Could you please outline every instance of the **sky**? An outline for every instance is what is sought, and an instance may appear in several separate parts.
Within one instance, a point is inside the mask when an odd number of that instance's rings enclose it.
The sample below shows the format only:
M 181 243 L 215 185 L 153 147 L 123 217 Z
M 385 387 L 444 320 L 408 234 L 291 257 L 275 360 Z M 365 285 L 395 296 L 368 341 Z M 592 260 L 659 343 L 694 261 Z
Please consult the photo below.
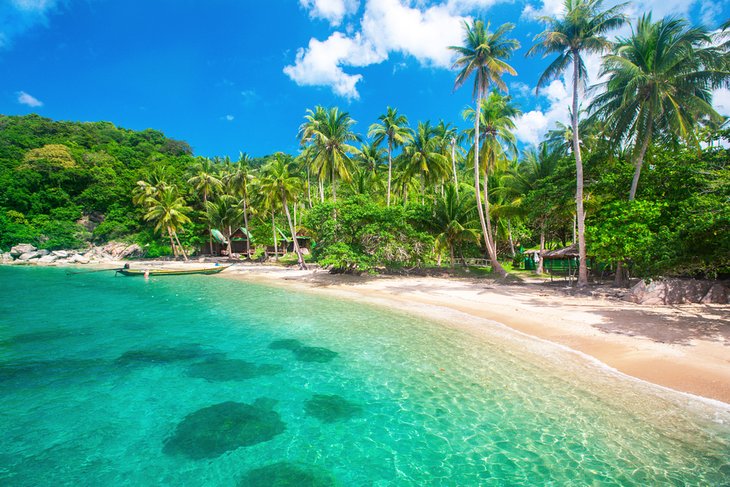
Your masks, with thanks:
M 297 133 L 308 108 L 337 106 L 356 120 L 355 131 L 363 135 L 389 105 L 408 117 L 412 128 L 420 121 L 445 121 L 465 129 L 461 113 L 472 101 L 472 84 L 454 90 L 453 54 L 447 46 L 462 44 L 465 23 L 476 17 L 491 23 L 492 29 L 508 21 L 516 25 L 511 34 L 522 46 L 509 61 L 519 75 L 505 77 L 510 94 L 523 112 L 517 121 L 516 136 L 522 146 L 538 143 L 543 134 L 558 122 L 568 123 L 571 87 L 562 77 L 535 94 L 536 81 L 551 59 L 524 56 L 543 27 L 537 17 L 561 13 L 561 0 L 47 0 L 0 0 L 0 113 L 7 115 L 37 114 L 56 120 L 109 121 L 120 127 L 138 130 L 153 128 L 175 139 L 188 141 L 196 155 L 237 157 L 241 151 L 257 157 L 280 151 L 296 154 L 299 149 Z M 716 0 L 641 0 L 628 3 L 626 11 L 632 19 L 650 10 L 655 18 L 677 14 L 713 29 L 730 16 L 730 3 Z M 730 90 L 720 90 L 715 94 L 714 105 L 723 115 L 730 115 Z M 586 58 L 592 83 L 598 80 L 600 56 Z M 627 35 L 628 27 L 612 35 Z

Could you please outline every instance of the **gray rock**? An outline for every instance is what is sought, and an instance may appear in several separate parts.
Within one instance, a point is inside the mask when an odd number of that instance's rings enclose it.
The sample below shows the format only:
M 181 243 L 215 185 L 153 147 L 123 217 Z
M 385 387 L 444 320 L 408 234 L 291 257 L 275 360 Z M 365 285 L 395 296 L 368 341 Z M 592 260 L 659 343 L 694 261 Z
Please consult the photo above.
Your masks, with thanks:
M 713 281 L 689 279 L 666 279 L 653 281 L 648 284 L 641 281 L 633 287 L 625 299 L 642 305 L 667 305 L 708 302 L 720 302 L 724 299 L 727 303 L 727 290 L 723 284 Z
M 11 253 L 9 252 L 4 252 L 0 257 L 0 261 L 3 263 L 9 263 L 13 262 L 14 259 Z
M 91 261 L 90 260 L 87 256 L 79 254 L 76 254 L 69 258 L 69 262 L 72 263 L 83 264 L 87 264 Z
M 49 255 L 50 253 L 48 250 L 44 249 L 40 249 L 38 250 L 37 251 L 39 256 L 41 256 L 41 257 Z
M 701 300 L 700 303 L 705 304 L 728 304 L 728 288 L 723 284 L 718 282 L 712 286 Z
M 54 263 L 57 259 L 58 261 L 58 256 L 56 256 L 52 254 L 48 254 L 48 255 L 43 256 L 39 259 L 38 260 L 39 263 Z
M 30 251 L 32 252 L 27 252 L 20 255 L 17 260 L 22 261 L 30 261 L 30 260 L 38 258 L 42 256 L 36 251 Z
M 52 251 L 51 253 L 56 256 L 60 258 L 66 258 L 70 255 L 69 254 L 67 251 L 63 250 L 59 250 L 55 251 Z
M 13 257 L 18 257 L 23 254 L 35 251 L 38 249 L 36 247 L 30 244 L 19 244 L 11 248 L 10 253 Z

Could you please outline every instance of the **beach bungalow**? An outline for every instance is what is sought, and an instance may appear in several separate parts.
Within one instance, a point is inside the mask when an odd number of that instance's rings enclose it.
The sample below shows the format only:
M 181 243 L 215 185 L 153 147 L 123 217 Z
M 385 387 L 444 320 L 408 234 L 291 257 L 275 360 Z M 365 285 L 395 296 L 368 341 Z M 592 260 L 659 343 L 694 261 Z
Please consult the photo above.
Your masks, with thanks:
M 232 253 L 237 254 L 246 254 L 247 244 L 248 240 L 251 252 L 253 252 L 253 237 L 248 230 L 244 227 L 240 227 L 234 231 L 231 236 L 231 245 Z

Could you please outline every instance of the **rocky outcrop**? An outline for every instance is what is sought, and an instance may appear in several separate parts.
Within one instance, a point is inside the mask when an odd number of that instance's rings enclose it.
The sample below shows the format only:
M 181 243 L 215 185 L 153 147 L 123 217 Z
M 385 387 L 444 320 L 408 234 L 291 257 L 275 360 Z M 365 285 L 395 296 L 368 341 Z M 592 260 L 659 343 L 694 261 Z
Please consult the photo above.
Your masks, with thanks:
M 50 263 L 54 263 L 59 257 L 55 255 L 51 254 L 49 254 L 39 258 L 38 261 L 40 263 L 46 264 Z
M 17 257 L 17 260 L 25 262 L 25 261 L 29 261 L 33 259 L 41 258 L 41 254 L 37 251 L 29 251 L 31 252 L 26 252 L 22 254 Z
M 144 255 L 144 251 L 138 244 L 128 244 L 117 242 L 110 242 L 103 247 L 102 250 L 113 258 L 118 260 L 126 258 L 141 257 Z
M 0 255 L 0 261 L 4 264 L 13 262 L 14 258 L 10 252 L 5 252 Z
M 724 283 L 716 281 L 689 279 L 664 279 L 646 283 L 642 280 L 633 287 L 625 299 L 641 305 L 668 305 L 694 303 L 711 304 L 728 304 L 728 288 Z
M 36 247 L 30 244 L 18 244 L 10 249 L 10 254 L 15 258 L 19 257 L 20 255 L 36 251 L 37 249 Z

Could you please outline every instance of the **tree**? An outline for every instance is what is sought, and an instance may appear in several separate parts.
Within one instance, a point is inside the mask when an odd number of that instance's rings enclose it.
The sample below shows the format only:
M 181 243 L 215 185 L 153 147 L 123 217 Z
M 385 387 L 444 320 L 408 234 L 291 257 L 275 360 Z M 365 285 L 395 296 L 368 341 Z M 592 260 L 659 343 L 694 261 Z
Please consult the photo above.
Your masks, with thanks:
M 357 149 L 349 143 L 359 140 L 351 128 L 355 122 L 347 112 L 341 112 L 336 106 L 327 110 L 318 105 L 314 111 L 307 109 L 306 122 L 300 127 L 299 136 L 301 143 L 313 145 L 313 162 L 320 182 L 329 176 L 332 184 L 332 199 L 336 201 L 336 176 L 346 181 L 350 181 L 350 168 L 351 162 L 350 155 L 359 153 Z
M 156 232 L 166 231 L 170 239 L 171 247 L 176 258 L 181 253 L 185 260 L 188 260 L 187 255 L 183 247 L 180 243 L 177 233 L 183 225 L 191 222 L 188 213 L 193 210 L 185 204 L 185 200 L 179 195 L 176 187 L 171 185 L 167 185 L 155 195 L 149 197 L 145 202 L 149 209 L 148 209 L 143 219 L 154 223 Z
M 280 198 L 288 223 L 295 251 L 297 255 L 299 268 L 303 270 L 307 269 L 301 250 L 298 243 L 296 231 L 292 221 L 288 205 L 288 201 L 295 201 L 299 189 L 300 181 L 296 176 L 292 176 L 289 171 L 289 164 L 282 153 L 277 153 L 269 164 L 264 169 L 264 176 L 260 187 L 263 192 Z
M 470 197 L 460 196 L 454 184 L 447 184 L 444 189 L 444 195 L 438 200 L 434 210 L 432 225 L 436 232 L 435 243 L 437 248 L 447 248 L 449 252 L 450 266 L 453 270 L 455 258 L 454 250 L 455 246 L 462 242 L 467 241 L 479 242 L 479 235 L 477 227 L 475 201 Z
M 412 176 L 419 174 L 421 181 L 422 198 L 425 194 L 425 187 L 427 183 L 433 184 L 442 181 L 448 177 L 449 167 L 447 158 L 439 152 L 439 140 L 436 138 L 434 129 L 429 122 L 419 122 L 415 135 L 411 143 L 405 146 L 402 161 L 402 170 Z
M 511 102 L 510 98 L 502 95 L 493 90 L 483 101 L 480 112 L 482 120 L 480 125 L 482 131 L 481 138 L 483 142 L 481 143 L 479 159 L 483 161 L 483 190 L 487 231 L 487 240 L 492 247 L 496 256 L 496 249 L 495 236 L 492 230 L 490 213 L 489 190 L 488 182 L 490 173 L 496 170 L 497 163 L 517 156 L 516 139 L 512 131 L 516 128 L 514 118 L 521 113 Z M 475 115 L 474 109 L 467 109 L 464 113 L 464 119 L 473 119 Z
M 471 26 L 465 22 L 465 32 L 464 45 L 449 47 L 459 55 L 453 67 L 460 69 L 455 81 L 455 89 L 459 88 L 474 74 L 474 81 L 473 95 L 476 108 L 474 135 L 474 174 L 475 194 L 481 226 L 493 270 L 504 277 L 507 273 L 498 261 L 496 253 L 489 241 L 489 234 L 483 209 L 481 205 L 480 185 L 479 154 L 480 123 L 481 119 L 480 112 L 484 95 L 492 84 L 502 91 L 508 91 L 502 77 L 506 72 L 516 76 L 516 72 L 506 61 L 519 46 L 518 41 L 505 37 L 514 28 L 513 24 L 503 24 L 492 34 L 481 20 L 474 20 Z
M 193 174 L 188 180 L 188 184 L 190 184 L 196 192 L 202 194 L 203 202 L 203 209 L 207 204 L 209 196 L 222 188 L 222 182 L 216 175 L 216 169 L 212 162 L 207 158 L 201 158 L 192 169 Z M 211 254 L 213 253 L 212 238 L 212 234 L 210 225 L 208 226 L 209 240 L 209 249 Z
M 248 259 L 251 256 L 250 241 L 250 232 L 248 218 L 248 206 L 249 194 L 248 189 L 249 183 L 253 177 L 250 173 L 250 166 L 252 159 L 248 154 L 240 153 L 238 162 L 233 166 L 232 171 L 229 176 L 229 184 L 233 190 L 240 199 L 242 207 L 242 215 L 245 229 L 248 234 L 246 240 L 246 253 Z
M 613 53 L 605 56 L 601 76 L 607 76 L 607 81 L 601 84 L 605 91 L 596 97 L 591 107 L 597 117 L 606 121 L 611 140 L 616 146 L 624 142 L 633 146 L 634 175 L 629 193 L 629 201 L 634 200 L 644 159 L 653 140 L 658 137 L 668 140 L 678 137 L 698 147 L 697 129 L 698 121 L 722 122 L 723 118 L 711 106 L 712 90 L 727 82 L 730 72 L 722 64 L 722 50 L 713 45 L 710 33 L 704 27 L 690 27 L 686 21 L 675 18 L 666 18 L 654 23 L 649 13 L 639 19 L 630 37 L 619 39 Z
M 239 226 L 242 220 L 243 212 L 240 206 L 240 200 L 232 195 L 224 194 L 213 201 L 207 201 L 205 205 L 206 211 L 206 217 L 208 225 L 217 227 L 225 237 L 227 242 L 227 254 L 230 259 L 232 254 L 231 237 L 235 228 Z
M 371 125 L 368 131 L 368 137 L 373 138 L 375 143 L 380 144 L 383 140 L 387 140 L 388 163 L 388 178 L 387 187 L 386 206 L 390 206 L 391 194 L 392 166 L 392 155 L 393 149 L 399 147 L 413 140 L 412 130 L 408 128 L 408 121 L 406 117 L 397 113 L 397 110 L 387 106 L 387 112 L 378 117 L 379 123 L 375 123 Z
M 547 29 L 535 36 L 536 44 L 529 49 L 528 55 L 542 53 L 544 57 L 557 52 L 557 57 L 542 74 L 538 81 L 537 89 L 544 86 L 550 81 L 561 75 L 572 62 L 573 67 L 572 86 L 572 115 L 571 119 L 573 142 L 573 149 L 576 165 L 576 211 L 578 231 L 579 267 L 578 286 L 582 287 L 588 284 L 585 238 L 585 222 L 583 190 L 584 186 L 583 166 L 580 147 L 578 89 L 584 88 L 588 74 L 581 54 L 588 53 L 602 53 L 612 45 L 605 36 L 607 32 L 620 26 L 627 20 L 621 12 L 626 3 L 601 11 L 603 0 L 565 0 L 564 7 L 565 11 L 561 17 L 542 17 L 542 21 L 547 24 Z

